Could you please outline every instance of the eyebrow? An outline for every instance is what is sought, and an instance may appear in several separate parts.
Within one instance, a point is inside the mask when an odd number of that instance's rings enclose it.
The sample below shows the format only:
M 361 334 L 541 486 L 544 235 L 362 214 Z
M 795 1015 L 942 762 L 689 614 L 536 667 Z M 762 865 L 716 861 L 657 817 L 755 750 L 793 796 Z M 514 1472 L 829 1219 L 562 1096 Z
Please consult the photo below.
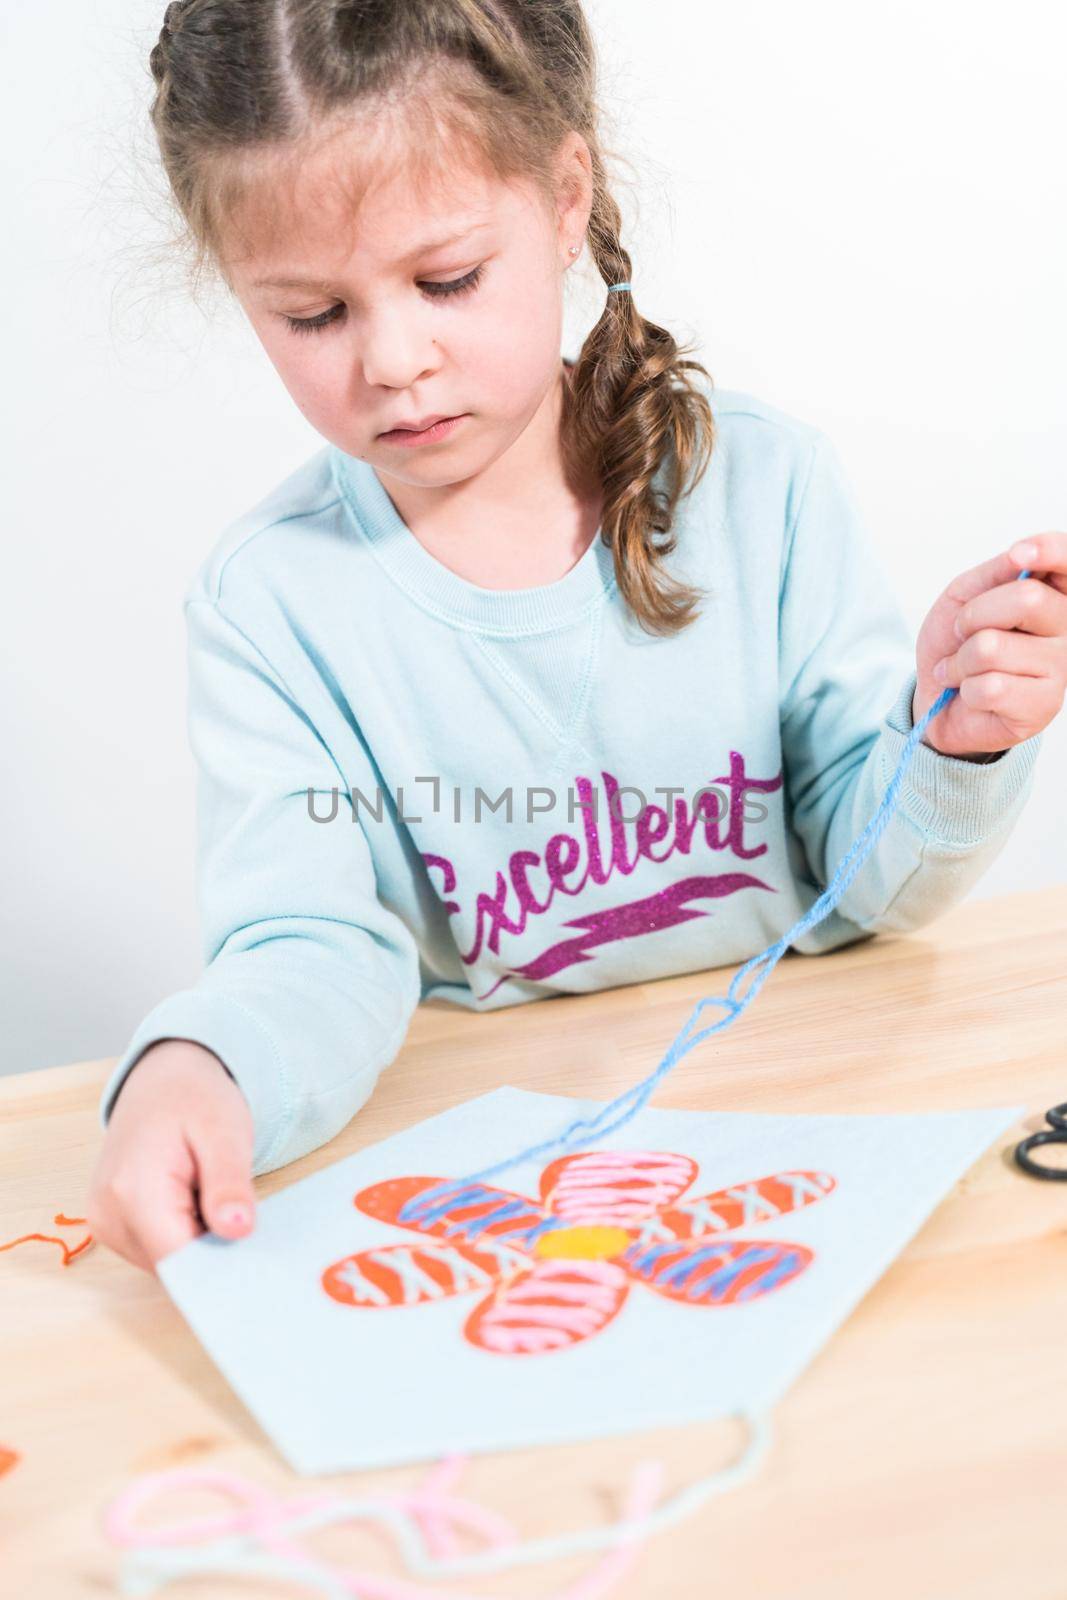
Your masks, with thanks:
M 482 222 L 473 224 L 449 236 L 420 244 L 398 263 L 404 265 L 417 258 L 462 241 L 490 224 Z M 253 280 L 253 287 L 266 287 L 325 290 L 333 286 L 331 280 L 289 276 L 274 278 L 262 278 Z

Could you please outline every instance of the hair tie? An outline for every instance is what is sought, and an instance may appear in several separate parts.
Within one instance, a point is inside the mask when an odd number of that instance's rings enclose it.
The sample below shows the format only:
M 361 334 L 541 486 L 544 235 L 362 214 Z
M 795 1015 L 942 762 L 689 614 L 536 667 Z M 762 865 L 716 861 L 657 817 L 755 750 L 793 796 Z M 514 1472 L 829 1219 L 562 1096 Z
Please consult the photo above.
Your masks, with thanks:
M 632 286 L 629 281 L 626 281 L 615 284 L 609 286 L 608 292 L 615 290 L 630 290 Z

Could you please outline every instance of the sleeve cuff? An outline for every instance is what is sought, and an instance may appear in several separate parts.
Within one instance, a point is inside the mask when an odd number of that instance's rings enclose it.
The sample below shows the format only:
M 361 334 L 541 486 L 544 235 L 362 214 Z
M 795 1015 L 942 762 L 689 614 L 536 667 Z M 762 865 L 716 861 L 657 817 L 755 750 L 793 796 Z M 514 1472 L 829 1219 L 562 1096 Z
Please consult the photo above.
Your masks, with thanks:
M 1037 734 L 1004 752 L 996 760 L 981 763 L 942 754 L 919 740 L 902 781 L 897 809 L 935 842 L 962 847 L 972 846 L 998 830 L 1027 791 L 1043 735 Z M 907 739 L 914 729 L 912 706 L 917 680 L 914 669 L 905 681 L 884 722 L 882 732 L 881 779 L 883 794 L 899 764 Z
M 287 1127 L 290 1102 L 283 1066 L 273 1041 L 250 1012 L 232 998 L 188 989 L 167 997 L 144 1018 L 104 1086 L 99 1108 L 100 1124 L 105 1127 L 123 1082 L 149 1046 L 166 1038 L 186 1038 L 213 1051 L 222 1060 L 252 1109 L 255 1134 L 253 1173 L 268 1169 L 273 1149 Z

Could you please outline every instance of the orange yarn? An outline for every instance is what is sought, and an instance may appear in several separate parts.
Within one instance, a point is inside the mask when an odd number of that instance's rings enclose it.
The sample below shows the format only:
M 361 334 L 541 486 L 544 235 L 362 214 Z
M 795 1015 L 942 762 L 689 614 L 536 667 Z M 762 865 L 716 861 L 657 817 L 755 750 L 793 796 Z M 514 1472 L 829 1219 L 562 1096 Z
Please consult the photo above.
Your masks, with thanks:
M 34 1240 L 58 1244 L 63 1252 L 62 1266 L 66 1266 L 94 1242 L 91 1233 L 72 1250 L 62 1238 L 33 1232 L 0 1245 L 0 1252 L 8 1250 L 22 1243 Z M 59 1212 L 54 1218 L 54 1224 L 61 1226 L 76 1226 L 85 1224 L 86 1218 L 70 1218 Z M 2 1465 L 2 1457 L 0 1457 L 0 1471 L 5 1470 Z

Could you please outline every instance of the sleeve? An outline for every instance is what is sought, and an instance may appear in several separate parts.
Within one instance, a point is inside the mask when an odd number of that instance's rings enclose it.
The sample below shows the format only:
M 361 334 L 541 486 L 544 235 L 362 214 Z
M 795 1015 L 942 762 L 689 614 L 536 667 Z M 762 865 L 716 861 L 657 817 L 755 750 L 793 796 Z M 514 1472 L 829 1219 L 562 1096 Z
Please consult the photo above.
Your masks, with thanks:
M 145 1017 L 105 1086 L 99 1110 L 104 1126 L 124 1079 L 148 1046 L 167 1037 L 191 1039 L 216 1052 L 237 1083 L 252 1109 L 255 1133 L 253 1173 L 269 1172 L 324 1144 L 348 1122 L 370 1095 L 379 1074 L 398 1052 L 420 995 L 419 951 L 407 925 L 379 901 L 369 844 L 351 803 L 351 792 L 329 749 L 269 661 L 214 600 L 188 599 L 189 738 L 197 764 L 197 878 L 205 969 L 195 986 L 166 998 Z M 308 789 L 331 796 L 315 802 L 316 817 L 327 817 L 335 794 L 339 812 L 331 823 L 312 818 Z
M 787 820 L 801 870 L 819 893 L 880 806 L 913 727 L 911 705 L 916 683 L 913 640 L 884 566 L 874 548 L 835 450 L 824 434 L 816 432 L 783 552 L 779 614 L 780 711 Z M 1027 799 L 1041 735 L 1036 735 L 986 763 L 946 756 L 920 741 L 913 750 L 892 815 L 834 912 L 794 941 L 798 951 L 816 954 L 881 931 L 904 932 L 919 928 L 960 901 L 998 855 Z

